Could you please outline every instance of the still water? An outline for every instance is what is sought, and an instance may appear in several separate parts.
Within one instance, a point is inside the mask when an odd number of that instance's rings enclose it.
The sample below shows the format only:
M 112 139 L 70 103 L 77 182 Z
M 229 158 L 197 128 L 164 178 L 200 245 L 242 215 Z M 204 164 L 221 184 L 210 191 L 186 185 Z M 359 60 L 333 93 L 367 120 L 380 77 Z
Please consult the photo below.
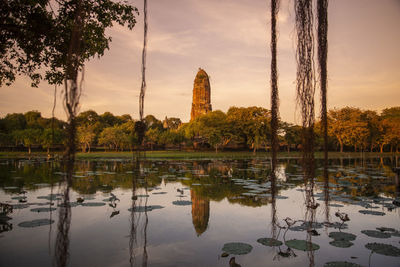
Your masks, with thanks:
M 65 173 L 61 163 L 36 160 L 0 160 L 0 202 L 7 205 L 2 205 L 0 220 L 0 266 L 50 266 L 59 264 L 60 255 L 64 257 L 69 266 L 237 266 L 233 262 L 242 266 L 323 266 L 329 262 L 344 261 L 366 266 L 400 266 L 400 233 L 399 190 L 398 178 L 392 170 L 395 163 L 392 159 L 342 159 L 330 160 L 328 180 L 323 177 L 322 163 L 318 162 L 311 188 L 305 187 L 300 162 L 295 159 L 279 159 L 276 190 L 271 190 L 269 159 L 240 160 L 181 160 L 165 161 L 145 160 L 139 163 L 126 160 L 79 161 L 75 163 L 71 189 L 63 182 Z M 304 240 L 310 242 L 304 248 L 293 246 L 293 240 Z M 262 239 L 273 237 L 279 242 L 275 245 Z M 63 195 L 69 192 L 69 202 Z M 6 210 L 10 204 L 13 208 L 12 212 Z M 240 250 L 230 251 L 230 245 Z M 379 248 L 370 249 L 376 242 Z M 351 233 L 344 237 L 340 233 Z

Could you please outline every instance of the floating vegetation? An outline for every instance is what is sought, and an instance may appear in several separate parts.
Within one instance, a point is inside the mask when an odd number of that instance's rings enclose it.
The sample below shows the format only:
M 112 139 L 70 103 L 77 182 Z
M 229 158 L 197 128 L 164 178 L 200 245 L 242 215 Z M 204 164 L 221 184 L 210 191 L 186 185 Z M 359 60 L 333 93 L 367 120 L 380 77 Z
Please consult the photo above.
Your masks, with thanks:
M 340 232 L 331 232 L 330 234 L 329 232 L 329 237 L 335 239 L 333 240 L 342 241 L 352 241 L 356 239 L 356 235 L 350 233 Z
M 172 204 L 175 205 L 182 206 L 191 205 L 192 203 L 191 201 L 181 200 L 176 200 L 178 201 L 173 201 Z
M 143 212 L 147 211 L 148 212 L 153 210 L 160 209 L 164 208 L 164 206 L 156 205 L 152 205 L 148 206 L 137 206 L 133 208 L 134 212 Z M 132 212 L 132 208 L 129 208 L 128 211 L 131 212 Z
M 12 204 L 13 209 L 24 209 L 29 207 L 29 204 Z
M 312 251 L 317 250 L 321 247 L 320 246 L 314 243 L 309 242 L 305 240 L 300 240 L 294 239 L 285 242 L 286 245 L 291 248 L 300 250 L 305 251 Z
M 29 228 L 33 227 L 37 227 L 45 225 L 48 225 L 54 223 L 54 220 L 44 219 L 37 219 L 35 220 L 22 222 L 18 224 L 18 226 L 23 227 Z
M 250 245 L 245 243 L 238 242 L 234 242 L 230 243 L 226 243 L 221 250 L 229 254 L 242 255 L 250 253 L 253 247 Z
M 47 208 L 49 207 L 43 208 L 44 207 L 40 208 L 34 208 L 29 211 L 36 212 L 48 212 L 56 210 L 56 208 Z
M 359 210 L 359 213 L 373 215 L 378 216 L 382 216 L 387 215 L 383 212 L 376 211 L 366 210 Z
M 395 232 L 397 231 L 393 228 L 383 227 L 377 227 L 376 229 L 382 232 Z
M 76 207 L 77 206 L 81 204 L 77 202 L 69 202 L 68 205 L 70 207 Z M 59 202 L 58 207 L 65 207 L 66 206 L 65 203 L 60 203 Z
M 272 247 L 273 246 L 281 246 L 283 243 L 280 241 L 276 239 L 272 238 L 260 238 L 256 241 L 259 243 L 263 245 Z
M 145 194 L 141 194 L 143 195 L 136 195 L 134 196 L 144 198 L 149 197 L 149 195 Z
M 369 243 L 364 246 L 368 249 L 371 250 L 376 253 L 379 254 L 387 256 L 400 257 L 400 249 L 391 245 L 387 244 L 379 243 Z
M 352 242 L 344 240 L 335 240 L 328 243 L 330 244 L 330 245 L 341 248 L 346 248 L 350 247 L 354 245 Z
M 54 195 L 49 194 L 51 195 L 43 196 L 38 196 L 37 199 L 41 199 L 50 200 L 48 201 L 53 200 L 61 200 L 61 198 L 57 195 L 52 194 Z
M 84 202 L 86 203 L 82 203 L 79 205 L 83 206 L 92 207 L 103 206 L 106 204 L 102 202 Z
M 16 200 L 24 200 L 28 197 L 24 196 L 14 196 L 16 197 L 11 197 L 11 199 Z
M 343 261 L 336 261 L 332 262 L 329 262 L 324 264 L 324 267 L 362 267 L 361 265 L 354 263 Z
M 330 204 L 327 206 L 332 207 L 344 207 L 344 205 L 338 204 Z
M 151 193 L 154 194 L 167 194 L 167 192 L 153 192 L 155 193 Z
M 372 230 L 363 230 L 360 232 L 370 237 L 379 238 L 390 238 L 391 236 L 391 234 L 389 233 L 385 233 L 380 231 Z

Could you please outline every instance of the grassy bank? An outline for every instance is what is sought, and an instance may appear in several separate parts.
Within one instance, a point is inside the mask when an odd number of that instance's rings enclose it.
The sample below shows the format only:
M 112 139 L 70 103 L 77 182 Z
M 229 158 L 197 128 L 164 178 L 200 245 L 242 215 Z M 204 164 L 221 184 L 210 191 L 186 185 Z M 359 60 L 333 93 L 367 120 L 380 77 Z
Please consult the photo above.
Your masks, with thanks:
M 255 155 L 251 152 L 246 151 L 230 152 L 220 152 L 216 153 L 212 151 L 146 151 L 145 154 L 147 159 L 194 159 L 217 158 L 225 159 L 256 158 L 267 158 L 272 155 L 268 152 L 257 152 Z M 77 153 L 76 158 L 79 159 L 111 159 L 115 158 L 122 159 L 128 159 L 133 157 L 133 152 L 93 152 L 91 153 Z M 359 152 L 329 152 L 329 158 L 351 158 L 372 157 L 390 157 L 395 155 L 400 156 L 400 154 L 368 152 L 363 154 Z M 0 158 L 46 158 L 47 154 L 43 152 L 35 152 L 30 155 L 25 152 L 0 152 Z M 280 152 L 278 155 L 279 158 L 301 158 L 301 152 Z M 323 152 L 315 152 L 315 158 L 323 158 Z M 56 155 L 61 158 L 62 154 L 60 153 Z

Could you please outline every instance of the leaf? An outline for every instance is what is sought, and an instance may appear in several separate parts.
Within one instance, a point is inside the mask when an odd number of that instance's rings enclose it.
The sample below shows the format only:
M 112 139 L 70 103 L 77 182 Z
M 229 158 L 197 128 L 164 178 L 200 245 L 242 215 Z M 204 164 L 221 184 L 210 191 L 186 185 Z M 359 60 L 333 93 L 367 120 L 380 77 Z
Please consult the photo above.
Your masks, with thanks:
M 305 251 L 312 251 L 317 250 L 321 247 L 319 245 L 309 242 L 305 240 L 300 240 L 294 239 L 285 242 L 286 245 L 291 248 L 300 250 Z
M 18 224 L 18 226 L 23 227 L 29 228 L 34 227 L 42 226 L 44 225 L 48 225 L 54 223 L 54 220 L 44 219 L 37 219 L 35 220 L 22 222 Z
M 324 264 L 324 267 L 362 267 L 361 265 L 354 263 L 343 261 L 337 261 L 333 262 L 329 262 Z
M 226 253 L 238 255 L 242 255 L 250 253 L 253 247 L 250 245 L 245 243 L 237 242 L 233 242 L 231 243 L 227 243 L 223 245 L 222 251 L 226 252 Z
M 34 208 L 29 211 L 36 212 L 48 212 L 56 210 L 56 208 L 51 208 L 45 207 L 47 208 L 42 207 L 40 208 Z
M 256 241 L 259 243 L 263 245 L 272 247 L 273 246 L 281 246 L 283 243 L 280 241 L 276 239 L 272 238 L 260 238 Z
M 356 239 L 356 235 L 350 233 L 340 232 L 331 232 L 330 234 L 329 232 L 329 237 L 335 239 L 333 240 L 342 241 L 352 241 Z
M 385 233 L 380 231 L 372 230 L 363 230 L 360 232 L 370 237 L 379 238 L 390 238 L 391 236 L 391 234 L 389 233 Z
M 191 201 L 181 200 L 176 200 L 178 201 L 173 201 L 172 204 L 174 205 L 183 206 L 187 205 L 191 205 L 192 203 Z
M 354 245 L 352 242 L 344 240 L 335 240 L 328 243 L 330 244 L 330 245 L 341 248 L 346 248 L 350 247 Z
M 387 244 L 379 243 L 369 243 L 364 246 L 368 249 L 371 250 L 376 253 L 379 254 L 387 256 L 400 257 L 400 249 L 391 245 Z
M 359 213 L 373 215 L 378 216 L 382 216 L 387 215 L 383 212 L 376 211 L 366 210 L 359 210 Z

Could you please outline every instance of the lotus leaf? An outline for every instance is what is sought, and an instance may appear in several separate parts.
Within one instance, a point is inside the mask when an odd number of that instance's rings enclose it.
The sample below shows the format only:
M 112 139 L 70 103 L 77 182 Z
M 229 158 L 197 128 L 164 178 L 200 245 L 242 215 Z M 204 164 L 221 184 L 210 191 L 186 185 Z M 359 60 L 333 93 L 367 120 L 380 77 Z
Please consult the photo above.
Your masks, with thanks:
M 149 206 L 138 206 L 134 207 L 134 212 L 143 212 L 147 211 L 147 212 L 157 209 L 161 209 L 165 207 L 158 205 L 151 205 Z M 129 208 L 128 211 L 132 212 L 132 208 Z
M 18 226 L 23 227 L 36 227 L 44 225 L 48 225 L 54 223 L 54 220 L 44 219 L 37 219 L 35 220 L 22 222 L 18 224 Z
M 333 262 L 329 262 L 324 264 L 324 267 L 362 267 L 361 265 L 354 263 L 343 261 L 337 261 Z
M 226 253 L 238 255 L 242 255 L 250 253 L 253 247 L 250 245 L 245 243 L 237 242 L 233 242 L 231 243 L 227 243 L 223 245 L 222 251 L 226 252 Z
M 390 238 L 391 236 L 391 234 L 389 233 L 385 233 L 380 231 L 372 230 L 363 230 L 360 232 L 368 236 L 376 238 Z
M 48 212 L 56 210 L 56 208 L 34 208 L 30 210 L 33 212 Z
M 295 239 L 284 242 L 286 245 L 291 248 L 300 250 L 305 251 L 310 251 L 317 250 L 321 247 L 319 245 L 309 242 L 305 240 L 300 240 Z
M 29 206 L 29 204 L 14 204 L 12 205 L 13 209 L 22 209 L 30 207 Z
M 14 196 L 16 197 L 11 197 L 11 199 L 16 200 L 23 200 L 27 198 L 26 196 Z
M 366 248 L 378 254 L 389 256 L 398 257 L 400 257 L 400 249 L 391 245 L 387 244 L 379 243 L 369 243 L 365 245 Z
M 167 192 L 153 192 L 155 193 L 151 193 L 154 194 L 167 194 Z
M 347 248 L 353 246 L 351 245 L 355 245 L 352 242 L 344 240 L 333 240 L 335 241 L 331 241 L 329 244 L 336 247 L 343 248 Z
M 191 201 L 181 200 L 176 200 L 178 201 L 173 201 L 172 204 L 175 205 L 182 206 L 191 205 L 192 203 Z
M 280 241 L 276 239 L 272 238 L 261 238 L 257 240 L 257 242 L 263 245 L 268 246 L 281 246 L 283 243 Z
M 329 232 L 329 237 L 335 239 L 333 240 L 342 241 L 352 241 L 356 239 L 356 235 L 350 233 L 340 232 L 331 232 L 330 234 Z
M 377 227 L 376 229 L 382 232 L 395 232 L 397 231 L 393 228 L 383 227 Z
M 378 216 L 382 216 L 387 215 L 383 212 L 376 211 L 366 210 L 359 210 L 360 213 L 365 214 L 373 215 Z
M 105 204 L 106 203 L 98 202 L 84 202 L 86 203 L 82 203 L 79 205 L 84 206 L 93 207 L 100 206 L 104 206 Z

